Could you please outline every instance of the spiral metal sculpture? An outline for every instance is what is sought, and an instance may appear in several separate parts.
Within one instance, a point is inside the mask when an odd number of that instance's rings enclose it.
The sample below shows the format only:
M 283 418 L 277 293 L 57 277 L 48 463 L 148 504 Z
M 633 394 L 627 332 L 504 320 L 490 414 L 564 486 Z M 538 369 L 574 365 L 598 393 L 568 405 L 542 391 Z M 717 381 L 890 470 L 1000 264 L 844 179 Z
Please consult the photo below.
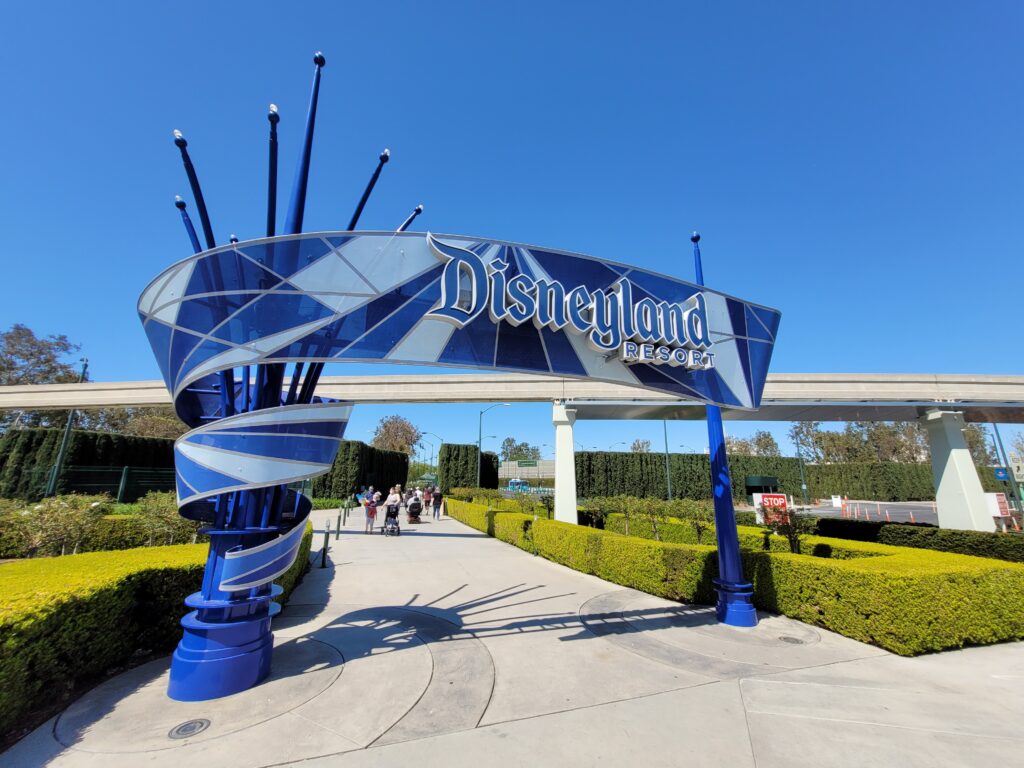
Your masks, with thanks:
M 212 543 L 201 589 L 185 601 L 192 610 L 182 621 L 185 633 L 172 659 L 169 696 L 182 700 L 204 700 L 253 687 L 269 673 L 272 646 L 271 623 L 280 589 L 272 581 L 294 563 L 312 503 L 294 485 L 330 469 L 351 411 L 351 404 L 324 401 L 313 394 L 326 361 L 389 361 L 553 374 L 640 386 L 705 403 L 752 410 L 759 404 L 779 322 L 780 313 L 681 280 L 585 256 L 501 241 L 405 231 L 424 208 L 418 205 L 394 232 L 353 232 L 391 152 L 384 150 L 345 232 L 301 233 L 323 56 L 316 53 L 313 84 L 298 168 L 282 235 L 276 235 L 278 110 L 271 104 L 266 238 L 218 245 L 185 136 L 174 134 L 195 202 L 205 249 L 182 198 L 175 201 L 195 255 L 166 269 L 145 289 L 137 308 L 179 417 L 192 428 L 174 446 L 180 514 L 203 523 Z
M 315 301 L 288 284 L 280 274 L 291 275 L 305 256 L 299 239 L 269 240 L 267 257 L 259 262 L 237 250 L 218 251 L 214 231 L 185 136 L 173 131 L 198 213 L 205 251 L 181 196 L 175 200 L 195 256 L 170 267 L 145 288 L 137 308 L 179 417 L 192 429 L 174 444 L 179 511 L 185 517 L 202 522 L 212 541 L 201 589 L 185 601 L 192 611 L 182 619 L 184 635 L 172 658 L 168 695 L 177 700 L 203 700 L 235 693 L 257 684 L 269 673 L 272 649 L 271 618 L 281 609 L 274 601 L 282 589 L 272 581 L 291 567 L 299 549 L 312 503 L 296 485 L 330 469 L 351 412 L 351 404 L 323 401 L 313 395 L 319 371 L 302 379 L 302 362 L 296 363 L 291 388 L 283 389 L 286 362 L 266 361 L 269 353 L 308 328 L 299 320 Z M 285 235 L 301 233 L 321 73 L 326 59 L 317 52 L 311 96 L 298 167 L 284 227 Z M 267 237 L 276 235 L 278 107 L 271 105 L 268 115 L 270 129 L 267 214 Z M 358 206 L 356 220 L 381 172 L 382 160 Z M 229 250 L 239 241 L 232 234 Z

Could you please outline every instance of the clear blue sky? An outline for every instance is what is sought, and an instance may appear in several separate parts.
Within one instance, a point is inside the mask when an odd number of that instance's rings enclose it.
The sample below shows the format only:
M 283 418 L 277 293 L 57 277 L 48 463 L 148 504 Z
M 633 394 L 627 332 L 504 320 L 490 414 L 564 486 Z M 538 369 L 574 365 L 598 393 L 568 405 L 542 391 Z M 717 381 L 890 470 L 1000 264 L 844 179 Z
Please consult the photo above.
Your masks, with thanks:
M 394 155 L 361 221 L 364 228 L 395 228 L 417 202 L 427 205 L 421 228 L 542 244 L 618 260 L 687 278 L 692 276 L 687 233 L 702 230 L 707 283 L 729 293 L 783 310 L 773 367 L 776 372 L 932 372 L 1019 373 L 1024 181 L 1024 6 L 1017 2 L 701 3 L 528 2 L 19 4 L 5 7 L 2 45 L 4 286 L 0 325 L 23 322 L 39 333 L 64 333 L 83 346 L 96 381 L 159 377 L 133 307 L 149 279 L 190 251 L 171 199 L 188 191 L 170 130 L 184 130 L 202 181 L 218 238 L 260 236 L 265 213 L 266 104 L 282 108 L 282 189 L 289 189 L 316 49 L 326 57 L 305 229 L 343 229 L 383 146 Z M 450 441 L 476 440 L 477 406 L 358 408 L 349 436 L 362 439 L 379 417 L 397 411 Z M 485 433 L 551 444 L 550 405 L 521 405 L 488 413 Z M 589 448 L 644 436 L 661 444 L 660 422 L 580 424 L 577 438 Z M 704 446 L 702 423 L 669 425 L 672 445 Z

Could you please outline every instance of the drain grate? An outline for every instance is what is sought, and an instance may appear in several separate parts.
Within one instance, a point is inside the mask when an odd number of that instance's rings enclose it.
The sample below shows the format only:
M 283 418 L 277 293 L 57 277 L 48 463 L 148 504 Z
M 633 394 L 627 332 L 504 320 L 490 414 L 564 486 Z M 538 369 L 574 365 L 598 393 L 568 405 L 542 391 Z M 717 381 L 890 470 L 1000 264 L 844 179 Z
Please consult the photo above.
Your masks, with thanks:
M 790 636 L 779 636 L 779 640 L 786 643 L 793 644 L 805 644 L 805 641 L 796 637 Z
M 196 735 L 206 730 L 211 724 L 210 720 L 206 719 L 194 719 L 182 723 L 176 726 L 169 731 L 168 736 L 171 739 L 185 739 Z

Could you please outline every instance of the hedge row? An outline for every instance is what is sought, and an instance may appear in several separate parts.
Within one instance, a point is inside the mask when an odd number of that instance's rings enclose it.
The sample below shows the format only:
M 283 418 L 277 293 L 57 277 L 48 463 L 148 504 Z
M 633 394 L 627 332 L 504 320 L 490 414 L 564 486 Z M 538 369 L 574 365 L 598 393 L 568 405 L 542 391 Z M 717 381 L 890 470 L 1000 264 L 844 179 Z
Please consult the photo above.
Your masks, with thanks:
M 620 494 L 666 499 L 667 491 L 664 453 L 602 452 L 580 452 L 575 455 L 577 492 L 580 497 L 611 496 Z M 746 498 L 745 480 L 746 476 L 776 476 L 780 484 L 780 491 L 798 496 L 801 491 L 799 462 L 795 458 L 737 456 L 729 456 L 734 498 L 741 501 Z M 703 454 L 688 454 L 672 453 L 668 459 L 673 498 L 708 499 L 712 498 L 709 457 Z
M 30 560 L 0 566 L 0 593 L 5 598 L 0 605 L 0 742 L 6 739 L 14 729 L 34 723 L 65 706 L 67 698 L 78 688 L 139 656 L 171 651 L 181 636 L 180 617 L 185 613 L 184 598 L 199 588 L 208 549 L 205 545 L 181 545 Z M 313 529 L 308 523 L 295 565 L 275 581 L 286 589 L 280 601 L 286 600 L 307 568 Z
M 56 461 L 63 430 L 38 428 L 32 429 L 9 430 L 0 437 L 0 497 L 33 500 L 41 498 L 44 494 L 49 474 Z M 64 493 L 74 490 L 68 486 L 68 472 L 70 467 L 119 467 L 126 466 L 156 468 L 173 468 L 173 440 L 73 430 L 63 464 L 65 470 L 58 479 L 57 492 Z
M 476 444 L 457 444 L 443 443 L 440 449 L 438 460 L 438 483 L 443 493 L 447 494 L 452 488 L 473 488 L 478 486 L 485 489 L 496 489 L 498 485 L 498 456 L 491 452 L 484 452 L 481 456 Z M 478 484 L 478 455 L 480 460 L 479 469 L 480 475 Z
M 756 529 L 741 536 L 744 575 L 754 583 L 754 602 L 759 609 L 782 614 L 903 655 L 1024 638 L 1024 566 L 992 560 L 900 547 L 818 538 L 813 549 L 818 556 L 763 550 L 763 533 Z M 718 575 L 714 547 L 650 540 L 512 513 L 490 512 L 483 506 L 450 499 L 448 514 L 479 530 L 488 531 L 530 552 L 615 583 L 670 599 L 706 603 L 715 602 L 711 579 Z
M 826 498 L 834 494 L 845 495 L 851 498 L 885 501 L 912 501 L 933 499 L 935 495 L 931 465 L 886 462 L 805 466 L 810 498 Z M 580 497 L 624 495 L 667 499 L 664 453 L 580 452 L 575 455 L 577 492 Z M 749 476 L 772 476 L 778 479 L 780 492 L 802 499 L 799 459 L 794 458 L 732 455 L 729 459 L 733 495 L 736 500 L 746 500 L 745 480 Z M 705 455 L 672 453 L 668 459 L 673 498 L 711 499 L 709 456 Z M 980 468 L 979 476 L 986 491 L 1004 490 L 989 468 Z
M 817 523 L 817 532 L 821 535 L 857 541 L 875 542 L 895 546 L 910 547 L 1024 563 L 1024 534 L 975 531 L 937 528 L 932 526 L 829 518 L 820 518 Z
M 613 514 L 606 517 L 605 530 L 619 534 L 674 543 L 716 545 L 716 533 L 714 527 L 702 531 L 698 541 L 697 529 L 691 520 L 669 519 L 658 522 L 656 529 L 650 520 L 633 518 L 628 521 L 623 514 Z M 850 559 L 878 556 L 891 553 L 888 547 L 864 542 L 845 541 L 818 536 L 804 535 L 801 539 L 802 552 L 813 556 L 836 559 Z M 775 535 L 765 527 L 737 525 L 737 533 L 741 548 L 755 551 L 790 552 L 790 546 L 785 536 Z
M 408 474 L 409 457 L 405 453 L 378 449 L 359 441 L 341 441 L 338 452 L 331 470 L 313 479 L 313 497 L 347 498 L 371 485 L 378 489 L 385 489 L 405 482 Z
M 809 492 L 813 498 L 827 498 L 832 494 L 845 495 L 852 499 L 865 499 L 883 501 L 922 501 L 935 499 L 935 489 L 931 464 L 915 464 L 884 462 L 880 463 L 861 463 L 809 465 L 807 469 Z M 989 467 L 978 467 L 978 476 L 986 492 L 997 492 L 1005 490 Z
M 60 495 L 29 503 L 0 499 L 0 558 L 16 558 L 67 555 L 95 551 L 116 550 L 181 543 L 194 543 L 199 540 L 199 524 L 178 515 L 174 492 L 151 492 L 132 505 L 115 505 L 105 496 Z M 130 514 L 110 514 L 115 509 L 130 510 Z

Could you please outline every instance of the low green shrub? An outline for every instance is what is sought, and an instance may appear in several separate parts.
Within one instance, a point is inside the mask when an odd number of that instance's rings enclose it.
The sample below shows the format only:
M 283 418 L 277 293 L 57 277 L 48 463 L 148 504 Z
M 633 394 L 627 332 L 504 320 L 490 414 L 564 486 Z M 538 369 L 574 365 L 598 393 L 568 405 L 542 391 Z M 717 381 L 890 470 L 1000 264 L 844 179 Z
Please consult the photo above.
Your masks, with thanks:
M 790 554 L 787 540 L 760 528 L 738 527 L 745 576 L 753 582 L 755 604 L 762 609 L 782 614 L 903 655 L 1024 638 L 1024 566 L 995 560 L 878 544 L 805 536 L 802 555 Z M 682 601 L 714 603 L 713 579 L 717 574 L 717 559 L 714 547 L 654 540 L 619 534 L 609 528 L 624 525 L 623 515 L 610 515 L 604 530 L 488 510 L 485 506 L 455 500 L 449 514 L 481 530 L 502 531 L 501 538 L 562 565 L 659 596 Z M 662 536 L 694 537 L 693 528 L 682 521 L 665 521 L 658 526 Z
M 878 542 L 894 546 L 912 547 L 1002 560 L 1024 564 L 1024 534 L 974 531 L 936 528 L 897 524 L 883 526 L 878 535 Z
M 314 497 L 312 500 L 312 508 L 315 510 L 322 510 L 350 508 L 354 505 L 351 497 L 347 499 L 341 498 L 324 498 Z
M 737 525 L 752 526 L 758 525 L 757 520 L 757 516 L 755 512 L 739 511 L 734 512 Z
M 491 514 L 491 527 L 494 537 L 530 552 L 534 551 L 532 536 L 532 525 L 534 521 L 534 516 L 512 512 Z
M 72 494 L 47 498 L 35 503 L 0 501 L 0 558 L 14 558 L 75 554 L 83 552 L 116 550 L 181 543 L 193 543 L 207 538 L 199 535 L 199 524 L 178 515 L 175 494 L 168 492 L 150 492 L 131 505 L 113 504 L 109 497 Z
M 171 650 L 181 636 L 180 619 L 185 612 L 184 599 L 200 587 L 208 546 L 188 544 L 25 560 L 0 566 L 0 593 L 5 598 L 0 605 L 0 741 L 4 739 L 26 716 L 49 714 L 63 706 L 75 688 L 101 676 L 109 670 L 130 662 L 132 658 Z M 308 566 L 308 555 L 312 538 L 312 526 L 307 523 L 298 558 L 290 570 L 275 580 L 286 589 L 279 601 L 286 600 Z
M 1024 533 L 1003 533 L 937 528 L 930 525 L 851 520 L 839 518 L 820 518 L 815 531 L 822 536 L 857 541 L 874 542 L 896 546 L 927 549 L 950 553 L 991 558 L 1024 564 Z
M 488 533 L 491 527 L 492 515 L 486 505 L 477 504 L 449 496 L 445 502 L 447 515 L 481 532 Z
M 816 533 L 821 536 L 850 540 L 872 542 L 878 542 L 878 532 L 887 523 L 874 521 L 861 521 L 839 518 L 821 517 L 817 523 Z
M 975 644 L 985 644 L 1024 638 L 1024 566 L 985 559 L 903 548 L 890 548 L 886 556 L 841 560 L 787 554 L 742 551 L 745 576 L 753 582 L 757 607 L 785 615 L 903 655 L 912 655 Z

